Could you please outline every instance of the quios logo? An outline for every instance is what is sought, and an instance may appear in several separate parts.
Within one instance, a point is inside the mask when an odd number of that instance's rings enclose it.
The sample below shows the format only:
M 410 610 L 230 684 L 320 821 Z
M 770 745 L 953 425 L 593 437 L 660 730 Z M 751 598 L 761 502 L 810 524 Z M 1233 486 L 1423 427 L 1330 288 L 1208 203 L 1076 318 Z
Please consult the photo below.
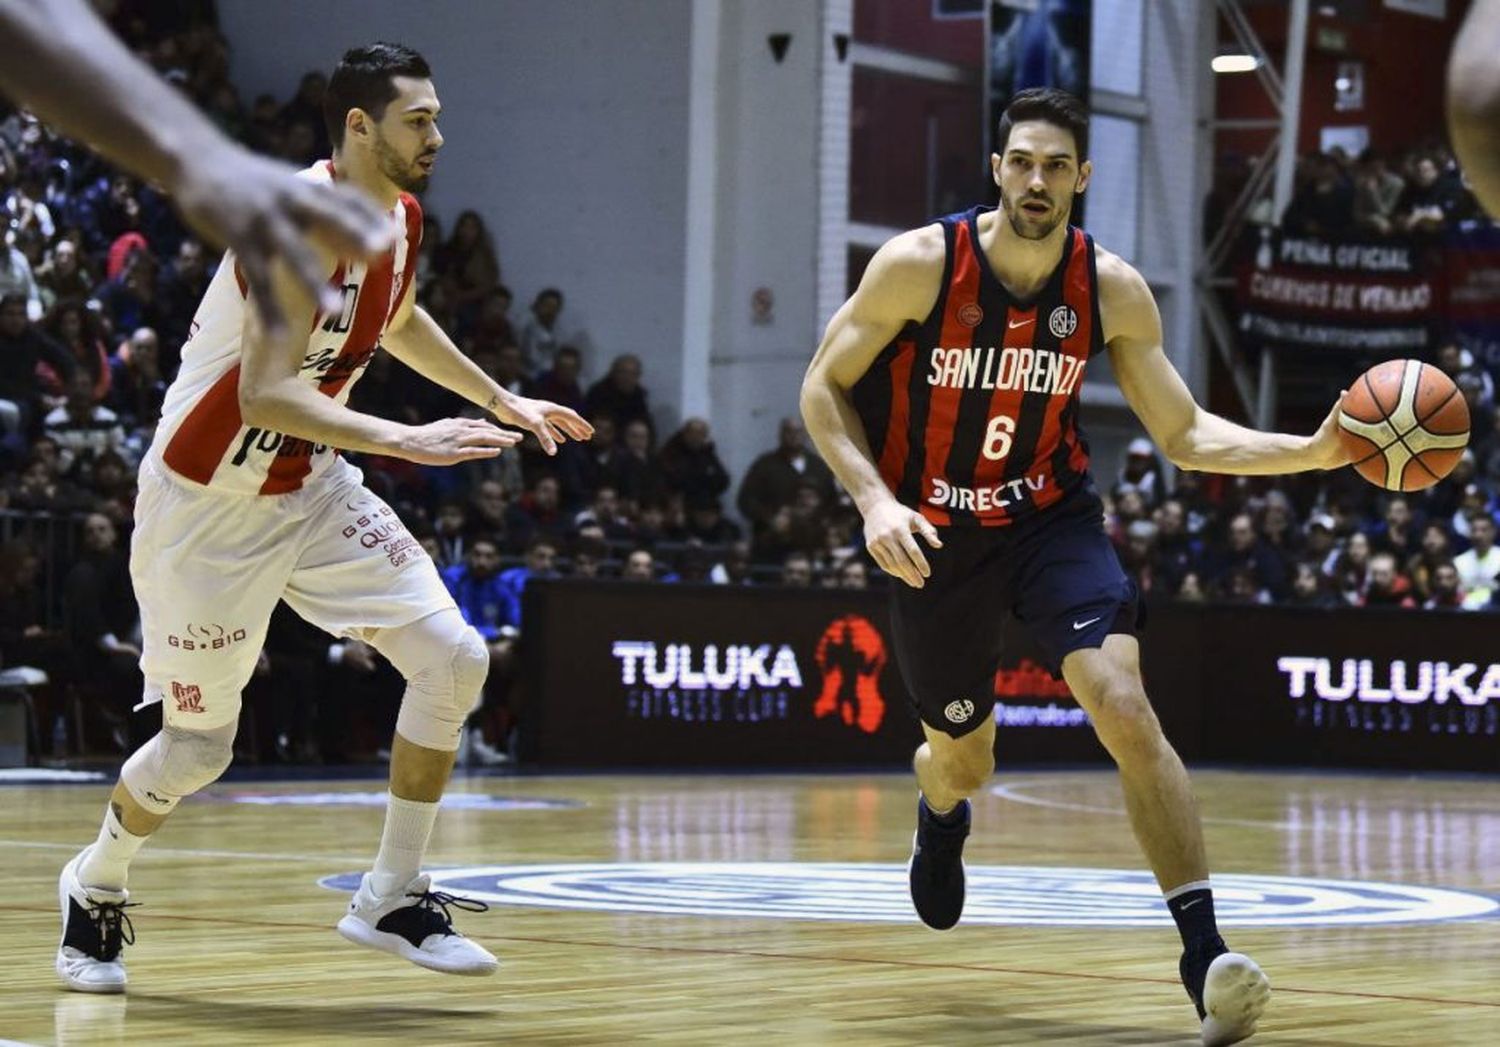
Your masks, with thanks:
M 914 923 L 905 865 L 762 862 L 758 863 L 665 863 L 494 865 L 432 871 L 433 888 L 496 904 L 567 910 L 864 922 Z M 1214 875 L 1214 895 L 1219 924 L 1232 927 L 1273 927 L 1418 923 L 1492 917 L 1500 908 L 1496 899 L 1466 891 L 1386 883 L 1272 876 Z M 981 866 L 967 868 L 965 924 L 1059 927 L 1172 927 L 1172 921 L 1152 876 L 1146 871 L 1065 867 Z M 319 880 L 322 887 L 355 891 L 362 874 L 351 872 Z

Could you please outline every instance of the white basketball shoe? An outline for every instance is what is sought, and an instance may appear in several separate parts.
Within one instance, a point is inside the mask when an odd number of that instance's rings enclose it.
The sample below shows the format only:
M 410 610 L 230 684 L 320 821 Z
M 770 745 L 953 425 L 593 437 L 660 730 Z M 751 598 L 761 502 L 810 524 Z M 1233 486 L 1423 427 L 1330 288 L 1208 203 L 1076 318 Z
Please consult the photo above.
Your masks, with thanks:
M 1256 962 L 1243 954 L 1228 951 L 1216 957 L 1207 969 L 1202 998 L 1202 1041 L 1205 1047 L 1219 1047 L 1240 1042 L 1254 1034 L 1257 1024 L 1269 1001 L 1271 992 L 1269 980 Z
M 477 943 L 454 930 L 448 907 L 474 912 L 488 911 L 485 903 L 430 889 L 430 876 L 421 873 L 395 894 L 383 898 L 376 896 L 370 886 L 372 875 L 366 872 L 337 928 L 342 937 L 357 944 L 392 953 L 420 966 L 444 973 L 475 976 L 491 975 L 499 966 L 497 958 Z
M 56 972 L 69 990 L 91 993 L 125 993 L 127 978 L 121 954 L 124 945 L 134 943 L 133 928 L 124 910 L 128 906 L 128 892 L 84 886 L 78 879 L 77 868 L 83 856 L 82 851 L 64 866 L 59 878 L 58 893 L 62 924 L 62 935 L 55 963 Z

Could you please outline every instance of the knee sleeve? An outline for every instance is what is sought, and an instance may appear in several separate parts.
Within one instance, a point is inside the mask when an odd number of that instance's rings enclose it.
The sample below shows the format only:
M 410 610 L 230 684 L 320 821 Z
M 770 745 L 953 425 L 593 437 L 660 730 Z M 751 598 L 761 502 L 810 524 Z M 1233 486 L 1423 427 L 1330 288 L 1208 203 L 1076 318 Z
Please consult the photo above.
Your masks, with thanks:
M 456 752 L 464 722 L 478 704 L 489 666 L 489 649 L 480 635 L 455 610 L 440 612 L 405 626 L 381 631 L 374 644 L 406 678 L 407 686 L 397 719 L 396 730 L 406 740 L 425 748 Z
M 121 771 L 121 781 L 139 805 L 152 814 L 163 815 L 170 812 L 182 797 L 190 795 L 219 778 L 232 761 L 236 723 L 204 731 L 196 731 L 168 725 L 127 759 Z

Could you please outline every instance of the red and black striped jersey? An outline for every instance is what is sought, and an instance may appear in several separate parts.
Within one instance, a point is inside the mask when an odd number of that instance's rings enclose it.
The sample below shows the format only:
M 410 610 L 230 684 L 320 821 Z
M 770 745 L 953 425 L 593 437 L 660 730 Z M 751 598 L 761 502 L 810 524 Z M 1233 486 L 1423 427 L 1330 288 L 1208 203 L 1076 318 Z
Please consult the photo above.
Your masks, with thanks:
M 976 208 L 940 219 L 947 244 L 941 291 L 930 315 L 922 323 L 911 323 L 886 347 L 853 389 L 853 399 L 884 482 L 902 504 L 917 509 L 935 525 L 1003 526 L 1055 504 L 1088 481 L 1088 445 L 1077 423 L 1080 387 L 1088 360 L 1102 348 L 1094 242 L 1088 234 L 1070 225 L 1059 263 L 1036 298 L 1024 303 L 1009 294 L 994 274 L 979 242 L 977 217 L 990 208 Z

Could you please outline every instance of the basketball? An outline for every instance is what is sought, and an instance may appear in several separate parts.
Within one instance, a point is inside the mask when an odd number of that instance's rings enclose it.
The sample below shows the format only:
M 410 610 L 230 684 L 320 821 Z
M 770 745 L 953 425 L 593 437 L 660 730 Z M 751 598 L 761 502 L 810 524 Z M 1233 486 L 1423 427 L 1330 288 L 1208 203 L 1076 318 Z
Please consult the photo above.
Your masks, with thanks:
M 1468 407 L 1455 383 L 1437 367 L 1414 360 L 1389 360 L 1367 370 L 1350 388 L 1339 416 L 1340 440 L 1353 459 L 1353 467 L 1368 481 L 1387 490 L 1414 491 L 1433 486 L 1453 469 L 1468 444 L 1470 425 Z

